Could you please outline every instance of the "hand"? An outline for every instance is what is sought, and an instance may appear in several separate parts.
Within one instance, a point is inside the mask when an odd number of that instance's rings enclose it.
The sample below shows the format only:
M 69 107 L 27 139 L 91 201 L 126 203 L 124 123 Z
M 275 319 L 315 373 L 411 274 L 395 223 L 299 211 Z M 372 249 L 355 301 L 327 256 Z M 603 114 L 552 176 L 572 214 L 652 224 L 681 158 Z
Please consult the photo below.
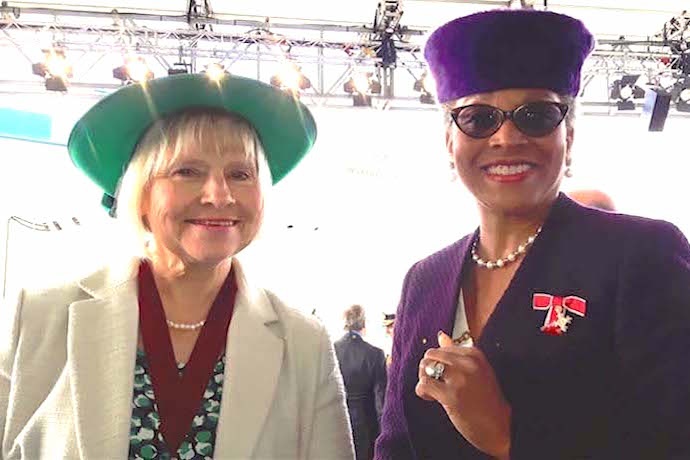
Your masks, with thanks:
M 508 458 L 510 447 L 511 408 L 504 397 L 492 368 L 482 351 L 475 347 L 456 346 L 448 335 L 440 332 L 439 337 L 440 348 L 428 349 L 419 365 L 419 379 L 415 393 L 424 400 L 439 402 L 445 410 L 449 418 L 457 430 L 478 449 L 490 455 L 500 458 Z M 438 362 L 443 363 L 445 367 L 442 378 L 438 381 L 426 375 L 425 367 Z

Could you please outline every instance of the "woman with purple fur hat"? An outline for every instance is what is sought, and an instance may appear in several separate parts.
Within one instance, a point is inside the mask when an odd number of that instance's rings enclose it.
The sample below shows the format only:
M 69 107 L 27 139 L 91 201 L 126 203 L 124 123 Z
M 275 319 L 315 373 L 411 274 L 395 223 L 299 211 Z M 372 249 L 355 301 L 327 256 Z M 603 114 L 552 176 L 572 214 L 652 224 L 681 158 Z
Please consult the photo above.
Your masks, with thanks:
M 574 133 L 574 102 L 579 90 L 581 68 L 595 41 L 582 22 L 563 15 L 542 11 L 496 10 L 458 18 L 437 29 L 430 37 L 424 53 L 437 83 L 438 99 L 447 115 L 446 146 L 456 172 L 478 203 L 481 224 L 475 232 L 412 266 L 406 277 L 398 310 L 389 383 L 376 454 L 378 460 L 435 459 L 649 459 L 690 458 L 690 276 L 690 247 L 681 232 L 669 223 L 584 208 L 559 192 L 561 179 L 569 174 Z

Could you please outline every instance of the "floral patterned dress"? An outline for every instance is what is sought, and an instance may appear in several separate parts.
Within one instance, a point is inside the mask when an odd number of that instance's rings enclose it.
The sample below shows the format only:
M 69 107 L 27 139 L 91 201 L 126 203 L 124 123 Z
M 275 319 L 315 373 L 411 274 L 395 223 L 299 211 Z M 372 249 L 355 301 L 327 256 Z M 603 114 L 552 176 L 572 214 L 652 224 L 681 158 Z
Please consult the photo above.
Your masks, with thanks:
M 177 451 L 177 455 L 172 455 L 167 446 L 160 431 L 160 421 L 146 356 L 142 350 L 138 350 L 136 357 L 130 438 L 129 459 L 144 460 L 154 459 L 167 460 L 209 460 L 213 458 L 222 392 L 225 364 L 224 352 L 214 367 L 213 374 L 207 385 L 203 399 L 187 435 Z M 185 370 L 181 367 L 180 372 Z

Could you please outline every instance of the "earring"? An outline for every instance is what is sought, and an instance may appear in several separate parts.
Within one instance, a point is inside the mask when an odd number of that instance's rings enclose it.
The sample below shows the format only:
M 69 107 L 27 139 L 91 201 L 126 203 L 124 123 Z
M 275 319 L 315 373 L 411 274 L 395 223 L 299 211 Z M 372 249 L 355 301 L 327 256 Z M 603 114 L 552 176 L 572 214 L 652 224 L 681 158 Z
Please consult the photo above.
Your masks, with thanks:
M 455 167 L 455 163 L 452 161 L 450 161 L 449 166 L 450 166 L 449 171 L 449 177 L 451 182 L 452 182 L 458 179 L 457 171 L 456 171 Z
M 573 174 L 571 166 L 572 162 L 572 158 L 568 155 L 565 160 L 566 168 L 564 173 L 565 177 L 569 178 L 573 177 Z

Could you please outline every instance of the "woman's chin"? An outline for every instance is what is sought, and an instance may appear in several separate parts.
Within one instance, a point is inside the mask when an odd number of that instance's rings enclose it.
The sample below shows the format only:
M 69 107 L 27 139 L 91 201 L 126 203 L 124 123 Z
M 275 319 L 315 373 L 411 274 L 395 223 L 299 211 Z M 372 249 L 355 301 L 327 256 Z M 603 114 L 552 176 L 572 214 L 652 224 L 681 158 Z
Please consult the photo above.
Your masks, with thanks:
M 179 258 L 186 267 L 213 267 L 222 263 L 229 261 L 238 251 L 230 250 L 215 251 L 211 252 L 207 250 L 200 250 L 198 251 L 190 250 L 178 255 Z
M 228 262 L 236 253 L 223 253 L 225 254 L 203 255 L 199 255 L 190 259 L 189 263 L 192 264 L 202 266 L 213 266 L 224 263 Z
M 538 196 L 534 193 L 521 193 L 517 190 L 513 193 L 499 194 L 487 194 L 484 197 L 480 196 L 477 197 L 482 206 L 490 211 L 502 214 L 520 214 L 529 213 L 549 206 L 555 198 L 555 196 L 546 195 Z

